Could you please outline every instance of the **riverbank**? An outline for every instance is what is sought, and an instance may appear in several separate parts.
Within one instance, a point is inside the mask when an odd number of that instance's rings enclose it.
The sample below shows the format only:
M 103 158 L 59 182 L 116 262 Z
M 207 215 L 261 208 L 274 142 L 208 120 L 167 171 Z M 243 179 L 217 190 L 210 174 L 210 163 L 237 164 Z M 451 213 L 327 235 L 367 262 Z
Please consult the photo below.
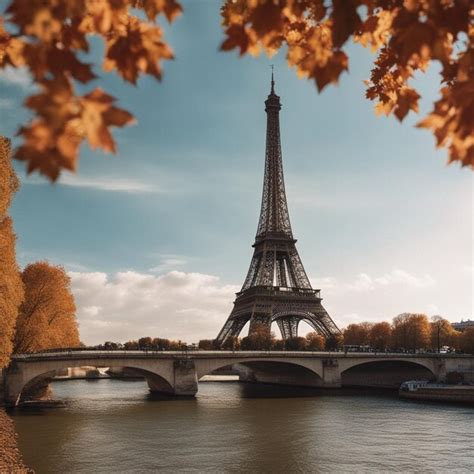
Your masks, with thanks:
M 4 409 L 0 408 L 0 473 L 32 473 L 34 472 L 25 465 L 18 447 L 18 436 L 15 430 L 13 421 L 7 414 Z

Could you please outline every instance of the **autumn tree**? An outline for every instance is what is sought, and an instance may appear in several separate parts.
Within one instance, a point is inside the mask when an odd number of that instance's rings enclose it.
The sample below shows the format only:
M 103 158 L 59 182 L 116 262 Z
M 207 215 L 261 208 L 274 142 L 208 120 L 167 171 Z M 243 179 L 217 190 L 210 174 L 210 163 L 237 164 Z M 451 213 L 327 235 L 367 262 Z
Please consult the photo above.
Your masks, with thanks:
M 432 61 L 441 65 L 441 95 L 433 110 L 418 126 L 430 129 L 436 137 L 437 146 L 448 147 L 450 160 L 474 167 L 474 144 L 471 137 L 474 124 L 474 28 L 472 24 L 474 9 L 472 0 L 449 0 L 437 1 L 415 0 L 226 0 L 221 10 L 225 38 L 220 48 L 226 52 L 237 48 L 240 53 L 256 55 L 263 49 L 269 56 L 285 46 L 288 64 L 301 76 L 313 80 L 320 92 L 329 84 L 337 82 L 341 74 L 350 68 L 346 45 L 351 40 L 378 53 L 367 85 L 367 98 L 376 101 L 377 113 L 393 114 L 401 121 L 411 111 L 418 111 L 419 92 L 409 83 L 416 73 L 426 71 Z M 37 170 L 54 181 L 63 169 L 76 170 L 81 142 L 87 141 L 90 147 L 115 152 L 116 146 L 111 134 L 111 127 L 122 127 L 133 122 L 132 114 L 114 105 L 116 99 L 98 87 L 81 95 L 77 91 L 78 84 L 83 88 L 98 76 L 94 66 L 98 55 L 89 55 L 92 38 L 102 38 L 104 50 L 101 66 L 104 71 L 115 73 L 133 85 L 142 74 L 161 79 L 163 61 L 172 59 L 173 55 L 156 20 L 164 16 L 170 23 L 183 11 L 177 0 L 104 0 L 100 1 L 66 0 L 11 0 L 7 5 L 0 27 L 0 67 L 27 68 L 39 90 L 24 103 L 33 112 L 33 119 L 18 130 L 23 142 L 14 154 L 17 159 L 25 161 L 29 172 Z
M 137 350 L 139 349 L 139 345 L 138 341 L 134 340 L 130 340 L 132 341 L 126 341 L 124 344 L 124 349 L 127 350 Z
M 76 347 L 80 345 L 78 327 L 75 314 L 76 308 L 70 285 L 70 278 L 62 267 L 52 265 L 46 262 L 39 262 L 28 265 L 21 274 L 25 289 L 25 299 L 20 309 L 14 343 L 14 353 L 28 353 L 50 348 Z
M 428 318 L 425 314 L 408 313 L 404 313 L 393 318 L 392 331 L 392 344 L 394 348 L 415 352 L 420 349 L 425 349 L 430 347 L 431 328 Z
M 140 349 L 142 350 L 151 349 L 153 348 L 152 343 L 152 338 L 150 337 L 141 337 L 143 338 L 139 338 L 138 342 L 139 348 Z
M 307 350 L 316 351 L 320 351 L 324 350 L 326 342 L 325 338 L 321 335 L 314 331 L 307 333 L 306 338 L 307 346 Z
M 168 339 L 164 338 L 153 338 L 152 342 L 152 346 L 154 350 L 169 350 L 170 345 L 170 341 Z
M 285 340 L 281 339 L 275 339 L 272 346 L 272 350 L 277 351 L 283 351 L 286 349 Z
M 459 334 L 459 347 L 464 353 L 473 354 L 474 354 L 474 327 L 469 327 Z
M 450 322 L 444 318 L 438 315 L 431 318 L 431 347 L 439 353 L 442 346 L 451 346 L 452 344 L 454 330 Z
M 270 331 L 268 327 L 262 324 L 256 324 L 252 329 L 251 333 L 246 337 L 241 340 L 241 350 L 271 350 L 273 346 L 275 339 L 275 335 Z
M 0 369 L 8 364 L 13 347 L 14 332 L 18 314 L 18 309 L 24 297 L 23 285 L 16 259 L 15 245 L 16 239 L 13 229 L 12 219 L 8 215 L 8 210 L 14 194 L 20 186 L 10 160 L 10 141 L 0 135 Z
M 210 339 L 202 339 L 204 340 L 200 340 L 198 344 L 198 348 L 201 350 L 213 350 L 214 346 L 214 340 Z
M 376 350 L 381 351 L 386 351 L 390 346 L 392 335 L 392 330 L 391 325 L 387 322 L 381 322 L 373 325 L 370 330 L 369 337 L 369 342 L 371 347 Z
M 296 337 L 291 337 L 286 339 L 285 342 L 285 346 L 286 350 L 293 351 L 305 351 L 307 348 L 307 339 L 304 337 L 294 336 Z
M 344 345 L 369 345 L 370 343 L 369 337 L 373 324 L 368 322 L 363 322 L 361 323 L 355 323 L 351 324 L 345 329 L 343 334 L 344 338 Z
M 221 347 L 224 350 L 239 350 L 240 348 L 240 341 L 238 337 L 234 336 L 230 336 L 226 338 Z

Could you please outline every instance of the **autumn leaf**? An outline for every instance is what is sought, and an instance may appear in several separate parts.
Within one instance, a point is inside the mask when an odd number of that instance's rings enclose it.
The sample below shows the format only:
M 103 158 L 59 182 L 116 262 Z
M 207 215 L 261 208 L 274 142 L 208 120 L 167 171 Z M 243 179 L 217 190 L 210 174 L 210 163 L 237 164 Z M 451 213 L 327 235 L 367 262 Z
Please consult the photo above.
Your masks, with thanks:
M 13 155 L 17 159 L 26 162 L 28 172 L 38 171 L 55 181 L 63 169 L 76 170 L 81 143 L 86 140 L 91 148 L 99 148 L 108 152 L 116 152 L 116 147 L 110 127 L 121 127 L 133 123 L 133 116 L 128 112 L 116 106 L 114 98 L 98 88 L 80 97 L 75 92 L 75 82 L 86 84 L 97 78 L 92 63 L 85 62 L 83 54 L 90 50 L 89 40 L 93 36 L 100 36 L 106 44 L 103 67 L 107 71 L 114 71 L 127 81 L 135 83 L 142 74 L 151 75 L 158 79 L 162 78 L 162 61 L 172 59 L 172 51 L 164 40 L 162 29 L 154 23 L 161 14 L 171 23 L 182 11 L 181 5 L 175 0 L 44 0 L 40 1 L 22 0 L 12 0 L 6 8 L 6 20 L 11 28 L 6 29 L 0 16 L 0 69 L 8 66 L 17 67 L 26 66 L 41 91 L 25 100 L 25 106 L 34 112 L 32 120 L 17 131 L 23 141 Z M 134 9 L 143 10 L 146 16 L 137 15 Z M 14 35 L 8 31 L 18 31 Z
M 332 83 L 337 83 L 341 74 L 348 69 L 349 59 L 343 48 L 351 37 L 357 43 L 378 53 L 367 87 L 366 95 L 368 99 L 376 101 L 376 113 L 393 114 L 402 121 L 410 111 L 417 113 L 420 95 L 410 83 L 416 71 L 425 72 L 432 61 L 440 61 L 442 79 L 448 88 L 432 113 L 418 126 L 432 129 L 439 145 L 447 147 L 450 159 L 472 167 L 472 118 L 474 114 L 471 108 L 474 92 L 466 83 L 474 76 L 474 4 L 468 0 L 435 2 L 413 0 L 390 2 L 383 0 L 334 0 L 327 2 L 320 0 L 227 0 L 221 10 L 225 36 L 221 49 L 226 51 L 238 48 L 241 54 L 254 54 L 262 49 L 271 55 L 282 46 L 287 47 L 287 59 L 289 66 L 295 68 L 298 76 L 313 80 L 319 92 Z M 454 100 L 458 89 L 463 91 L 464 101 Z M 362 20 L 358 12 L 363 6 L 368 14 Z
M 133 116 L 126 111 L 113 106 L 115 99 L 98 88 L 80 99 L 81 110 L 81 119 L 86 138 L 93 149 L 99 147 L 108 152 L 115 152 L 115 143 L 109 130 L 109 126 L 125 126 L 133 121 Z

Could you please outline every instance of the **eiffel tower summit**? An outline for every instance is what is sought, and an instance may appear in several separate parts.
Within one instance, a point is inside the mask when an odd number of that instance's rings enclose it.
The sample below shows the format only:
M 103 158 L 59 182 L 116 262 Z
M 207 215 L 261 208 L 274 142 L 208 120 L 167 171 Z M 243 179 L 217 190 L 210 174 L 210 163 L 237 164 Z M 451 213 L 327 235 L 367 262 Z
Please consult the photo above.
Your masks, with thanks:
M 247 275 L 241 290 L 237 293 L 232 312 L 217 337 L 217 344 L 223 344 L 227 338 L 238 336 L 246 323 L 250 321 L 249 334 L 262 325 L 270 329 L 273 322 L 277 323 L 284 339 L 297 337 L 299 321 L 304 320 L 317 332 L 325 337 L 329 344 L 340 331 L 324 308 L 321 303 L 320 290 L 312 288 L 298 253 L 290 222 L 284 183 L 280 137 L 279 114 L 281 107 L 280 98 L 275 92 L 275 84 L 272 70 L 271 90 L 265 103 L 265 110 L 267 114 L 267 126 L 264 181 L 260 216 L 254 245 L 254 252 Z

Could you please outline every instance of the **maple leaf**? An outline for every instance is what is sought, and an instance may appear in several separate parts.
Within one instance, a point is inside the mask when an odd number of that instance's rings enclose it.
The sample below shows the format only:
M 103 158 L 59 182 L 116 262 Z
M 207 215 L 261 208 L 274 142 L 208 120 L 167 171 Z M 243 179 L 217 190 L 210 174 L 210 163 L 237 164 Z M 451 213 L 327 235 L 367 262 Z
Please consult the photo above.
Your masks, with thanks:
M 166 60 L 173 59 L 173 55 L 171 50 L 166 43 L 162 42 L 162 30 L 158 27 L 152 27 L 132 18 L 129 18 L 124 31 L 120 34 L 113 36 L 107 41 L 106 56 L 103 67 L 107 71 L 115 69 L 119 72 L 124 79 L 135 84 L 140 73 L 146 73 L 152 75 L 161 80 L 161 73 L 160 60 Z
M 109 130 L 109 126 L 125 126 L 133 121 L 133 116 L 128 112 L 113 106 L 116 99 L 97 87 L 94 91 L 82 97 L 79 101 L 82 108 L 81 115 L 82 124 L 85 135 L 91 147 L 95 148 L 99 147 L 106 151 L 115 152 L 115 143 Z

